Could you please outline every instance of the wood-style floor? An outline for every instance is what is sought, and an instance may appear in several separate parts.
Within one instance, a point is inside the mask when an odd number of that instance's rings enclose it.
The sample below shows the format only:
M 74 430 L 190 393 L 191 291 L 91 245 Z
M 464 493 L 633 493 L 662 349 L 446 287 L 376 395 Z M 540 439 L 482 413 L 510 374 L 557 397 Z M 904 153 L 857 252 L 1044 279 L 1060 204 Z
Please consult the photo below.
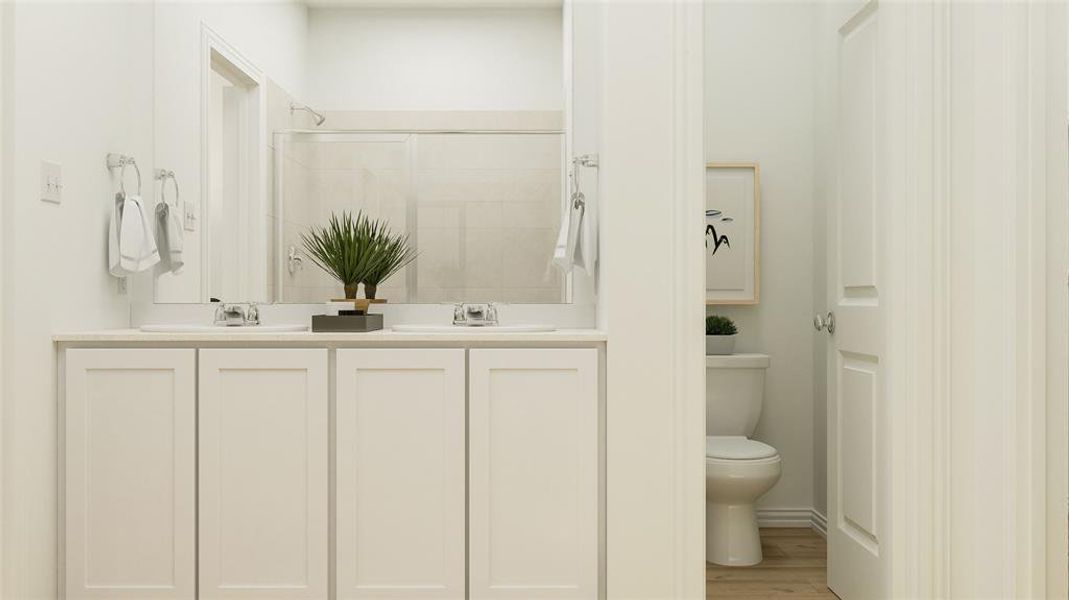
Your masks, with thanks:
M 755 600 L 761 598 L 777 598 L 803 600 L 838 600 L 826 586 L 826 541 L 811 529 L 795 528 L 764 528 L 761 532 L 764 561 L 758 565 L 751 567 L 725 567 L 707 563 L 706 576 L 706 595 L 708 599 L 725 600 Z

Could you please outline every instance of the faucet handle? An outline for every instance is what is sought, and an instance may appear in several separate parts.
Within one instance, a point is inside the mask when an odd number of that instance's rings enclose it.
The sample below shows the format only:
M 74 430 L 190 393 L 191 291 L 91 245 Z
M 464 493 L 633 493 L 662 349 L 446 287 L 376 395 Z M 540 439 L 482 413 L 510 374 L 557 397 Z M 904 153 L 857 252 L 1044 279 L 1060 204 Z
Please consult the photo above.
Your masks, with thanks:
M 497 304 L 494 302 L 488 302 L 486 306 L 486 311 L 485 320 L 491 323 L 496 325 L 498 322 L 498 313 Z
M 217 325 L 221 324 L 225 324 L 226 320 L 226 304 L 220 301 L 216 303 L 217 305 L 214 312 L 214 323 Z
M 260 325 L 260 312 L 257 303 L 249 301 L 245 317 L 245 323 L 248 325 Z

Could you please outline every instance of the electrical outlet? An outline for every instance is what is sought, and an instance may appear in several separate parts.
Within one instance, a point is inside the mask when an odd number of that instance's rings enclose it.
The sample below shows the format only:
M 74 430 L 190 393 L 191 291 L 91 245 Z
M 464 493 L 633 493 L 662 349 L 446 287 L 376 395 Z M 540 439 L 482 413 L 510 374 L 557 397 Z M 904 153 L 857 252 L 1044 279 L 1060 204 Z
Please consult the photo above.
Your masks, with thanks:
M 41 161 L 41 186 L 40 197 L 42 201 L 58 204 L 62 202 L 63 181 L 62 178 L 62 168 L 60 164 L 48 161 Z

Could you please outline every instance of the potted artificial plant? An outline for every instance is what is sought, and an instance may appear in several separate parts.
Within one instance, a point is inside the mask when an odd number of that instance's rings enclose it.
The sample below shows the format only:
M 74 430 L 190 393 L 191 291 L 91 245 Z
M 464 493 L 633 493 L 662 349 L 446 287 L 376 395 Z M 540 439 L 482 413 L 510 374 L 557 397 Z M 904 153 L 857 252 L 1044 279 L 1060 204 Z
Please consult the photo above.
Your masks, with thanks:
M 377 286 L 415 259 L 417 253 L 411 248 L 408 235 L 394 234 L 385 221 L 372 220 L 359 211 L 355 217 L 345 211 L 341 216 L 332 214 L 326 227 L 312 226 L 307 233 L 302 233 L 301 238 L 307 254 L 318 267 L 343 285 L 346 299 L 356 299 L 359 286 L 363 282 L 367 299 L 375 299 Z
M 302 233 L 301 238 L 307 254 L 318 267 L 343 285 L 346 299 L 356 299 L 360 282 L 364 279 L 371 265 L 372 257 L 372 242 L 368 230 L 368 218 L 361 212 L 355 218 L 347 212 L 340 216 L 332 214 L 328 224 L 324 227 L 312 226 L 307 233 Z
M 726 317 L 718 315 L 707 316 L 705 325 L 706 331 L 706 355 L 728 355 L 732 354 L 734 350 L 737 328 L 732 320 Z

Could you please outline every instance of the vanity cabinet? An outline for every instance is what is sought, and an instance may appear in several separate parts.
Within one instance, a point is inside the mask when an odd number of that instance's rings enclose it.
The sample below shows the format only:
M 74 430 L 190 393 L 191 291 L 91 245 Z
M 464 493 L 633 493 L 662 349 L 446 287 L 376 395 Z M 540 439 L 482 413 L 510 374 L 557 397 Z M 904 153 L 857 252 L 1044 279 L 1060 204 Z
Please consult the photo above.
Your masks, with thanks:
M 597 597 L 598 566 L 598 454 L 597 351 L 593 349 L 472 349 L 469 358 L 469 596 L 472 600 L 549 599 L 593 599 Z
M 279 600 L 466 600 L 596 600 L 599 580 L 599 349 L 591 347 L 465 347 L 401 347 L 395 342 L 385 347 L 231 347 L 217 343 L 198 348 L 61 348 L 60 386 L 64 417 L 62 541 L 64 599 L 212 600 L 236 599 Z
M 65 532 L 63 589 L 67 599 L 123 598 L 145 600 L 193 599 L 195 595 L 195 414 L 196 396 L 195 349 L 74 349 L 66 352 L 61 387 L 65 396 L 63 455 L 65 466 L 63 525 Z
M 199 469 L 199 599 L 323 599 L 328 597 L 328 352 L 324 349 L 241 349 L 204 349 L 199 351 L 198 445 Z
M 465 349 L 339 349 L 336 356 L 336 587 L 338 599 L 463 599 L 465 595 Z

